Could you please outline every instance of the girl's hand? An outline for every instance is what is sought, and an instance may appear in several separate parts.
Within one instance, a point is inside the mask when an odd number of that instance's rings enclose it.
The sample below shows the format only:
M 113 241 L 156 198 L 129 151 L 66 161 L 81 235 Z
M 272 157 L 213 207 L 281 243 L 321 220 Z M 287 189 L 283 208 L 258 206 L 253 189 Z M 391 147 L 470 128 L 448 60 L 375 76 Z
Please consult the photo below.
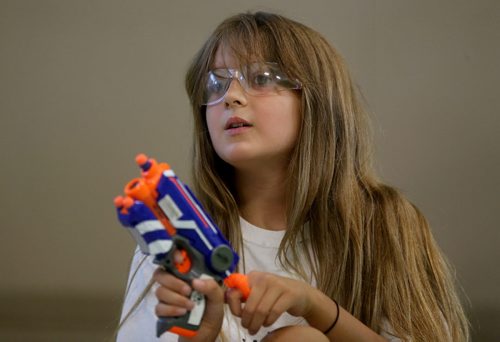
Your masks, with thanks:
M 212 279 L 196 279 L 192 281 L 193 288 L 191 288 L 188 284 L 163 270 L 159 268 L 155 271 L 153 278 L 160 285 L 156 291 L 156 296 L 159 301 L 156 307 L 156 315 L 160 317 L 171 317 L 183 315 L 194 307 L 194 303 L 188 297 L 191 293 L 193 289 L 201 293 L 205 295 L 206 305 L 205 312 L 199 329 L 196 336 L 188 341 L 211 341 L 215 340 L 221 330 L 223 315 L 224 294 L 222 288 Z
M 247 328 L 250 334 L 256 334 L 262 326 L 266 327 L 272 325 L 285 311 L 294 316 L 307 317 L 312 309 L 313 295 L 317 290 L 305 282 L 283 277 L 268 273 L 258 272 L 252 272 L 248 274 L 248 279 L 251 290 L 250 294 L 244 306 L 242 305 L 241 298 L 241 293 L 237 290 L 230 289 L 226 294 L 226 299 L 232 313 L 241 318 L 241 323 L 243 327 Z

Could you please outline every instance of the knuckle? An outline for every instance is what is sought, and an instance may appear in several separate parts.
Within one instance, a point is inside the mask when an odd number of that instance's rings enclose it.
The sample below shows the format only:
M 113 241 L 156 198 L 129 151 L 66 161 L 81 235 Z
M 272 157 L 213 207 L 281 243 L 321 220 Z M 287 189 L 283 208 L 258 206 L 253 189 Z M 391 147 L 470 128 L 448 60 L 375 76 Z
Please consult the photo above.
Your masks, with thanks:
M 250 319 L 253 315 L 253 311 L 248 309 L 246 305 L 243 309 L 242 314 L 242 318 L 241 323 L 248 323 Z
M 241 298 L 241 292 L 239 291 L 232 290 L 228 292 L 227 295 L 228 300 L 233 301 L 239 302 Z
M 279 309 L 274 307 L 274 308 L 271 309 L 269 317 L 270 316 L 274 317 L 278 317 L 283 313 Z
M 251 279 L 257 280 L 257 279 L 261 278 L 262 273 L 257 271 L 250 271 L 252 272 L 248 273 L 248 278 Z
M 272 282 L 275 283 L 275 282 L 279 284 L 280 283 L 280 279 L 276 277 L 272 274 L 267 273 L 262 276 L 264 281 L 268 282 Z
M 260 316 L 267 316 L 269 314 L 269 310 L 265 309 L 267 308 L 258 307 L 255 311 L 255 315 L 256 314 Z
M 254 271 L 250 271 L 252 272 L 248 273 L 248 280 L 251 287 L 254 285 L 265 284 L 270 278 L 270 274 L 262 272 Z
M 160 286 L 155 290 L 155 295 L 159 300 L 162 296 L 163 292 L 163 288 L 164 287 Z
M 274 322 L 274 320 L 270 317 L 268 317 L 263 324 L 264 327 L 268 327 L 271 326 Z
M 242 327 L 243 327 L 247 329 L 249 328 L 249 321 L 248 319 L 244 320 L 242 318 L 241 323 Z
M 156 268 L 154 272 L 154 275 L 162 276 L 166 274 L 168 274 L 164 268 L 160 266 L 156 267 Z
M 155 307 L 155 312 L 156 316 L 164 316 L 165 314 L 163 309 L 163 305 L 161 304 L 157 304 Z
M 210 279 L 211 280 L 205 280 L 205 285 L 208 291 L 211 291 L 209 292 L 215 291 L 218 287 L 217 283 L 214 281 Z
M 153 273 L 153 277 L 155 278 L 161 275 L 162 269 L 158 267 L 157 267 Z
M 207 281 L 207 290 L 208 290 L 207 294 L 212 297 L 215 298 L 219 299 L 223 299 L 224 295 L 224 294 L 221 287 L 214 281 Z
M 244 307 L 244 312 L 251 316 L 255 311 L 256 308 L 254 303 L 248 302 L 247 302 Z

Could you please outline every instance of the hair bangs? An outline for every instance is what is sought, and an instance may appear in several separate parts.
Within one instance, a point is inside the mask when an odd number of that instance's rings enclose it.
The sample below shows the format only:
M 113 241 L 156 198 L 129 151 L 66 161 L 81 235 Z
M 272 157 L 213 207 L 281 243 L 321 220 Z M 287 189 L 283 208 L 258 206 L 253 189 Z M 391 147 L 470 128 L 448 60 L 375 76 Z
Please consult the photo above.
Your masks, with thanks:
M 247 20 L 235 21 L 227 24 L 230 25 L 221 25 L 220 30 L 221 28 L 217 49 L 228 50 L 227 53 L 233 56 L 240 66 L 249 64 L 258 61 L 263 61 L 278 62 L 278 56 L 276 44 L 273 38 L 261 23 L 260 25 L 254 18 L 244 18 Z M 214 58 L 212 56 L 212 64 Z

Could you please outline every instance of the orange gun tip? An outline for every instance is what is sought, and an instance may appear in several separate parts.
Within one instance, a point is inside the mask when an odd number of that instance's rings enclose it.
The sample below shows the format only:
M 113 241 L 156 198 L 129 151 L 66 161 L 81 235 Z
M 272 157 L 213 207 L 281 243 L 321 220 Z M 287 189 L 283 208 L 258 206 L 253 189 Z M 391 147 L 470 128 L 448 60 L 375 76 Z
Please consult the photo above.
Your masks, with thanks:
M 146 163 L 147 162 L 149 158 L 145 154 L 141 153 L 137 155 L 135 159 L 136 163 L 140 166 Z
M 241 293 L 242 295 L 242 299 L 245 300 L 249 297 L 250 293 L 250 289 L 247 276 L 243 274 L 235 273 L 234 273 L 230 275 L 224 280 L 224 284 L 229 288 L 234 288 L 238 289 Z
M 123 206 L 123 204 L 124 198 L 121 196 L 116 196 L 114 199 L 114 203 L 115 207 L 119 208 Z
M 128 196 L 123 199 L 123 206 L 128 209 L 129 208 L 133 206 L 134 202 L 134 200 L 130 197 Z

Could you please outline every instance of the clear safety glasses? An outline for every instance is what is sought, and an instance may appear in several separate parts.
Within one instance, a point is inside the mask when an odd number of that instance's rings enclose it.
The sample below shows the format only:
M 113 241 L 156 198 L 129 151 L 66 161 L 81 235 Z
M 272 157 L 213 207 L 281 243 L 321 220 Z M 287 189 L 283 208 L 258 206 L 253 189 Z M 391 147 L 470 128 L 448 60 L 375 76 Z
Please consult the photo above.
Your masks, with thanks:
M 239 69 L 234 69 L 222 68 L 209 71 L 206 86 L 204 92 L 204 104 L 209 105 L 214 105 L 222 101 L 228 90 L 233 79 L 238 80 L 240 84 L 247 94 L 254 96 L 262 96 L 275 94 L 283 90 L 298 89 L 302 88 L 301 83 L 297 80 L 288 78 L 286 74 L 280 70 L 277 63 L 269 62 L 261 62 L 243 66 Z

